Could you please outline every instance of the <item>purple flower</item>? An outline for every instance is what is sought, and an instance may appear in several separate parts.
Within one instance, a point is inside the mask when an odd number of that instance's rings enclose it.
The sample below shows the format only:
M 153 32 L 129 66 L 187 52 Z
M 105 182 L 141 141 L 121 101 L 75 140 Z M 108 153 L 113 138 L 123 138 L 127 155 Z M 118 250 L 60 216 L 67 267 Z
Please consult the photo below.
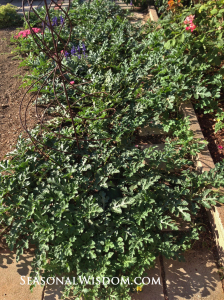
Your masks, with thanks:
M 61 15 L 60 17 L 60 24 L 63 25 L 64 23 L 64 19 Z
M 78 59 L 81 59 L 81 55 L 77 55 Z
M 133 5 L 132 0 L 130 2 L 131 7 Z
M 75 46 L 73 46 L 71 50 L 71 55 L 75 56 L 76 52 Z
M 82 46 L 83 51 L 85 54 L 86 48 L 84 43 L 83 41 Z
M 68 59 L 69 55 L 69 53 L 70 52 L 66 51 L 64 53 L 65 58 Z
M 58 26 L 57 20 L 58 21 L 57 17 L 55 17 L 57 16 L 53 17 L 52 22 L 53 27 L 54 26 Z
M 79 44 L 77 48 L 78 53 L 80 53 L 80 49 L 81 51 Z

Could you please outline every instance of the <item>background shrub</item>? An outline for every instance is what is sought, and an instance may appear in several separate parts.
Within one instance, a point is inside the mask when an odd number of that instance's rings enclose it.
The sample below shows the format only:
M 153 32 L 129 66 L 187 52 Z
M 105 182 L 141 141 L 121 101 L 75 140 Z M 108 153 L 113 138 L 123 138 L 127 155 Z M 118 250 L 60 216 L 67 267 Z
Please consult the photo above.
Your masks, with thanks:
M 9 4 L 4 5 L 0 5 L 0 28 L 3 28 L 13 26 L 17 26 L 22 25 L 22 19 L 20 15 L 16 12 L 17 7 L 12 5 L 8 3 Z

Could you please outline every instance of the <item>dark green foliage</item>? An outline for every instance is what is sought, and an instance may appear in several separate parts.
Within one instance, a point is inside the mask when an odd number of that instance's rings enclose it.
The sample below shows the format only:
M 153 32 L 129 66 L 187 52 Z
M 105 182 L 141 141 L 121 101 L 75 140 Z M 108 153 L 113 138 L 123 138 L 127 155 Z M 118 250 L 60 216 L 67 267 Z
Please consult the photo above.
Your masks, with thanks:
M 182 120 L 179 110 L 179 104 L 192 98 L 200 99 L 201 105 L 209 108 L 216 104 L 222 84 L 218 74 L 208 80 L 206 73 L 209 67 L 207 63 L 199 64 L 196 57 L 184 55 L 184 50 L 182 44 L 175 44 L 167 51 L 166 46 L 165 30 L 154 31 L 147 25 L 143 28 L 131 25 L 117 6 L 112 2 L 96 1 L 82 5 L 74 2 L 70 14 L 74 26 L 70 47 L 80 45 L 85 42 L 88 56 L 80 59 L 73 57 L 63 61 L 75 74 L 79 74 L 85 80 L 92 80 L 89 84 L 82 87 L 84 93 L 104 91 L 108 94 L 101 97 L 90 97 L 78 102 L 75 108 L 80 114 L 74 120 L 79 137 L 88 136 L 97 141 L 81 141 L 79 151 L 74 140 L 62 139 L 58 141 L 53 133 L 44 133 L 43 142 L 55 149 L 47 151 L 51 159 L 47 160 L 26 140 L 20 138 L 15 151 L 10 154 L 11 160 L 1 162 L 0 172 L 4 172 L 0 178 L 0 208 L 1 222 L 7 229 L 6 239 L 11 248 L 16 246 L 18 255 L 32 243 L 36 246 L 32 275 L 48 277 L 71 272 L 77 276 L 104 277 L 129 277 L 131 282 L 136 277 L 141 277 L 146 269 L 152 267 L 159 253 L 168 258 L 180 258 L 180 253 L 189 248 L 193 239 L 198 239 L 200 227 L 192 221 L 192 216 L 196 215 L 201 206 L 209 208 L 218 201 L 223 201 L 219 194 L 211 190 L 211 185 L 217 188 L 223 184 L 223 164 L 217 165 L 216 170 L 198 175 L 194 169 L 192 160 L 203 147 L 198 141 L 194 141 L 188 120 Z M 153 126 L 157 125 L 173 132 L 172 139 L 166 138 L 165 150 L 161 152 L 153 148 L 143 150 L 135 144 L 134 137 L 138 129 L 149 123 Z M 54 65 L 42 52 L 35 48 L 32 36 L 26 39 L 17 41 L 22 52 L 29 54 L 24 63 L 33 69 L 32 73 L 27 79 L 26 85 L 52 69 Z M 90 290 L 83 284 L 74 287 L 73 293 L 85 299 L 130 299 L 129 293 L 135 286 L 110 285 L 105 287 L 95 285 Z M 39 102 L 48 103 L 54 96 L 50 77 L 47 90 L 43 89 Z M 70 137 L 73 132 L 69 117 L 62 130 L 63 134 Z M 183 233 L 178 232 L 178 223 L 188 222 L 191 229 Z M 55 117 L 48 125 L 54 132 L 58 132 L 59 117 Z M 69 90 L 69 98 L 75 102 L 80 96 L 73 90 Z M 103 111 L 109 108 L 117 109 L 114 115 L 108 115 Z M 78 117 L 92 118 L 97 115 L 102 117 L 97 120 L 88 120 L 84 122 Z M 61 94 L 60 102 L 66 107 L 65 95 Z M 68 30 L 65 25 L 62 34 L 65 39 L 68 35 Z M 38 125 L 31 133 L 38 139 Z M 57 94 L 61 93 L 59 80 L 56 84 Z M 51 44 L 50 35 L 46 30 L 46 41 Z M 59 109 L 56 104 L 48 113 Z M 66 154 L 57 150 L 63 150 L 73 154 Z M 37 90 L 39 85 L 35 84 L 33 91 Z M 165 164 L 166 168 L 161 168 L 161 164 Z M 66 287 L 67 293 L 71 287 Z

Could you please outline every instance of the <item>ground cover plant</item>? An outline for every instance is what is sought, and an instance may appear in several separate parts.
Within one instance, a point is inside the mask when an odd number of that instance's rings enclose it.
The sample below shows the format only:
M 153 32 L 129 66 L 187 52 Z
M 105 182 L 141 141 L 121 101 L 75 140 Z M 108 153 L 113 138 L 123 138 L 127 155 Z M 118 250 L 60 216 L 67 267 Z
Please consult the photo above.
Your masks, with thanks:
M 156 29 L 148 23 L 143 27 L 131 24 L 115 3 L 106 1 L 96 1 L 81 4 L 74 0 L 68 15 L 73 25 L 70 39 L 65 50 L 63 46 L 70 34 L 68 19 L 62 12 L 52 10 L 45 26 L 38 30 L 39 21 L 33 15 L 32 26 L 38 35 L 32 35 L 32 29 L 25 28 L 25 33 L 18 33 L 13 40 L 18 45 L 17 50 L 23 57 L 23 65 L 30 67 L 30 74 L 24 83 L 26 87 L 33 83 L 32 92 L 36 94 L 39 88 L 38 102 L 52 118 L 46 123 L 42 134 L 39 125 L 29 132 L 32 138 L 42 142 L 35 145 L 21 136 L 14 151 L 9 154 L 10 159 L 1 162 L 0 208 L 1 222 L 5 229 L 6 239 L 11 249 L 16 246 L 18 256 L 32 244 L 36 247 L 31 276 L 39 278 L 71 273 L 83 277 L 113 277 L 134 279 L 143 276 L 145 269 L 152 267 L 157 256 L 161 254 L 168 258 L 180 258 L 180 254 L 191 247 L 191 241 L 198 238 L 201 228 L 193 218 L 202 206 L 209 208 L 218 201 L 223 202 L 222 197 L 210 187 L 219 188 L 223 183 L 223 163 L 217 164 L 216 169 L 198 175 L 193 166 L 193 159 L 204 146 L 193 139 L 188 120 L 182 118 L 178 108 L 182 102 L 195 98 L 204 107 L 211 109 L 215 106 L 222 87 L 221 74 L 216 73 L 208 78 L 208 71 L 214 61 L 207 62 L 201 53 L 190 53 L 181 42 L 169 43 L 171 32 L 166 28 Z M 71 288 L 74 294 L 85 299 L 130 299 L 130 293 L 136 290 L 136 285 L 94 285 L 90 287 L 85 283 L 75 286 L 67 285 L 66 294 Z M 165 148 L 162 152 L 152 147 L 142 150 L 135 140 L 138 130 L 149 123 L 153 126 L 161 126 L 166 132 L 171 131 L 172 135 L 166 139 Z M 55 56 L 52 37 L 49 29 L 50 23 L 60 35 L 57 52 L 62 58 L 62 63 L 71 71 L 66 74 L 64 82 L 59 76 L 55 79 L 49 73 L 55 68 L 55 61 L 35 44 L 35 40 L 44 35 L 45 42 L 51 56 Z M 191 229 L 183 233 L 178 232 L 178 223 L 189 222 Z M 68 113 L 65 90 L 73 104 L 72 109 L 75 114 L 73 118 Z M 191 44 L 192 32 L 183 28 L 185 43 Z M 38 15 L 45 18 L 46 10 L 41 8 Z M 55 94 L 60 101 L 60 106 L 55 100 Z M 167 166 L 161 169 L 162 162 Z M 56 137 L 60 132 L 61 138 Z

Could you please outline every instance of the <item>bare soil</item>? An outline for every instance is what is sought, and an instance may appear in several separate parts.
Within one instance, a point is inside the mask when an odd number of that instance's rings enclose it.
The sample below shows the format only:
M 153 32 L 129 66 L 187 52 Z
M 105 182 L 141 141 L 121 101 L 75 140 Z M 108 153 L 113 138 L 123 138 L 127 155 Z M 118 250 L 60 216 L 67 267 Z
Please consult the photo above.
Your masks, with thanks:
M 135 140 L 135 144 L 143 145 L 146 144 L 165 144 L 165 141 L 168 135 L 156 134 L 149 135 L 145 136 L 139 136 L 137 132 L 136 131 Z
M 207 141 L 209 142 L 208 147 L 209 150 L 213 159 L 214 163 L 217 163 L 223 160 L 224 158 L 224 129 L 220 130 L 216 133 L 215 132 L 215 126 L 216 120 L 215 113 L 205 114 L 204 114 L 202 110 L 197 110 L 196 112 L 198 120 L 204 136 Z M 224 103 L 220 101 L 219 107 L 223 109 L 224 112 Z M 219 147 L 219 145 L 223 147 L 221 150 Z
M 28 71 L 24 67 L 20 68 L 19 67 L 21 60 L 15 59 L 16 54 L 11 53 L 15 46 L 9 42 L 12 35 L 14 35 L 19 32 L 14 28 L 8 28 L 0 30 L 0 130 L 0 160 L 3 160 L 6 153 L 14 150 L 14 145 L 16 145 L 17 139 L 20 133 L 24 131 L 20 121 L 19 115 L 19 111 L 20 103 L 22 98 L 25 93 L 25 89 L 21 88 L 20 87 L 22 83 L 22 78 Z

